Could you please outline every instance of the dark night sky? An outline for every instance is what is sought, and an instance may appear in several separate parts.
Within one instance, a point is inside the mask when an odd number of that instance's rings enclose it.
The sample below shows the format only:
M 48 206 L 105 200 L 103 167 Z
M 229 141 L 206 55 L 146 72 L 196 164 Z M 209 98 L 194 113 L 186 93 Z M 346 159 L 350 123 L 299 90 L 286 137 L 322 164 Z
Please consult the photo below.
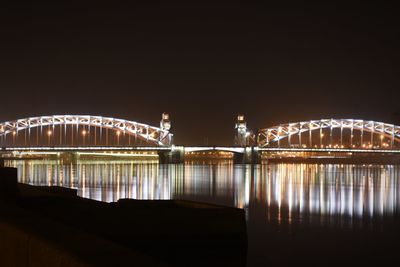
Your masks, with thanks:
M 161 113 L 165 111 L 171 114 L 176 144 L 202 144 L 205 136 L 211 144 L 231 144 L 233 139 L 233 126 L 237 113 L 245 113 L 250 128 L 262 128 L 283 122 L 325 118 L 358 118 L 394 122 L 393 113 L 400 111 L 399 98 L 399 51 L 400 47 L 398 9 L 393 6 L 376 6 L 360 0 L 359 4 L 333 5 L 324 4 L 294 5 L 285 0 L 283 5 L 259 4 L 249 1 L 214 2 L 209 4 L 192 1 L 163 3 L 152 1 L 120 1 L 95 2 L 80 4 L 28 4 L 2 3 L 0 7 L 0 80 L 1 100 L 0 121 L 36 115 L 65 114 L 86 114 L 112 116 L 158 125 Z

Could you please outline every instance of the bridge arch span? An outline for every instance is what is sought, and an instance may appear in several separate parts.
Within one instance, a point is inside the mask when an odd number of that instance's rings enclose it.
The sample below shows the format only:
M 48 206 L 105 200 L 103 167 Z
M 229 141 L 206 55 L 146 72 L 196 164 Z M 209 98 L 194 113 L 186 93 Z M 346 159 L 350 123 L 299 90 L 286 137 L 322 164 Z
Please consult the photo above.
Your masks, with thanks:
M 0 123 L 0 136 L 5 136 L 20 131 L 40 127 L 52 127 L 60 125 L 66 126 L 71 125 L 83 126 L 98 127 L 102 129 L 108 129 L 134 136 L 147 142 L 160 146 L 168 146 L 172 144 L 172 135 L 169 131 L 169 128 L 161 128 L 134 121 L 109 117 L 86 115 L 53 115 L 49 116 L 41 116 L 19 119 Z
M 340 129 L 341 139 L 343 138 L 343 130 L 350 129 L 350 134 L 351 142 L 353 142 L 354 136 L 353 131 L 360 131 L 360 146 L 365 141 L 364 132 L 369 133 L 371 144 L 373 143 L 375 134 L 379 134 L 382 139 L 384 138 L 390 140 L 390 147 L 394 147 L 395 143 L 400 143 L 400 126 L 382 122 L 378 122 L 370 120 L 350 119 L 322 119 L 320 120 L 314 120 L 282 124 L 259 130 L 257 136 L 257 145 L 260 147 L 267 147 L 275 143 L 279 143 L 282 139 L 288 139 L 289 146 L 292 137 L 297 136 L 300 146 L 302 142 L 301 138 L 303 133 L 306 133 L 311 142 L 313 132 L 319 131 L 321 140 L 324 135 L 323 131 L 328 130 L 332 141 L 332 135 L 335 129 Z

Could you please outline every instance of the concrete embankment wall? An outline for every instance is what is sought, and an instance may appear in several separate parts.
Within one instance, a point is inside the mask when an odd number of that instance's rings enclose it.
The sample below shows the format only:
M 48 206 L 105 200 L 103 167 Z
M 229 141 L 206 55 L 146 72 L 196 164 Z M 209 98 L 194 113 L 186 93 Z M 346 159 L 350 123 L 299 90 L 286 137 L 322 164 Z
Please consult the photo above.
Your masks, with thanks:
M 105 239 L 86 233 L 80 230 L 42 217 L 30 212 L 3 202 L 0 206 L 2 213 L 0 217 L 0 266 L 37 267 L 35 266 L 68 267 L 99 266 L 166 266 L 151 258 L 136 251 L 134 251 Z M 134 264 L 127 264 L 132 262 L 132 256 L 134 259 Z
M 48 241 L 44 240 L 33 234 L 23 230 L 20 228 L 9 222 L 0 222 L 0 257 L 1 266 L 16 266 L 20 267 L 37 266 L 71 267 L 90 266 L 84 263 L 69 252 L 60 248 Z
M 53 187 L 39 187 L 17 184 L 17 173 L 15 168 L 0 168 L 0 267 L 12 266 L 21 267 L 70 267 L 97 266 L 101 267 L 110 266 L 167 266 L 148 256 L 96 235 L 85 232 L 80 229 L 50 218 L 33 210 L 24 208 L 21 204 L 38 199 L 46 199 L 44 206 L 53 199 L 73 199 L 80 200 L 76 196 L 76 190 Z M 80 219 L 75 214 L 74 219 Z
M 105 203 L 77 197 L 76 190 L 57 187 L 39 187 L 20 184 L 16 184 L 16 170 L 11 168 L 0 169 L 0 266 L 46 266 L 63 267 L 86 266 L 227 266 L 244 266 L 246 262 L 247 239 L 245 218 L 243 210 L 201 203 L 184 201 L 146 201 L 122 200 L 116 203 Z

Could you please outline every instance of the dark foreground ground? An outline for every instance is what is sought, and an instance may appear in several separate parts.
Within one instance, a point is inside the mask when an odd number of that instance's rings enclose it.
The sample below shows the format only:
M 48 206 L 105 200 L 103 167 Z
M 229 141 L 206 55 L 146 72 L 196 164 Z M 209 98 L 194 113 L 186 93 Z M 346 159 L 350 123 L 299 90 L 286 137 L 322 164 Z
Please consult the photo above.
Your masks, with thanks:
M 115 203 L 105 203 L 77 197 L 75 190 L 55 187 L 35 187 L 16 183 L 15 169 L 2 169 L 0 192 L 0 207 L 2 211 L 0 215 L 0 266 L 152 266 L 246 266 L 247 240 L 244 210 L 187 201 L 147 201 L 121 200 Z

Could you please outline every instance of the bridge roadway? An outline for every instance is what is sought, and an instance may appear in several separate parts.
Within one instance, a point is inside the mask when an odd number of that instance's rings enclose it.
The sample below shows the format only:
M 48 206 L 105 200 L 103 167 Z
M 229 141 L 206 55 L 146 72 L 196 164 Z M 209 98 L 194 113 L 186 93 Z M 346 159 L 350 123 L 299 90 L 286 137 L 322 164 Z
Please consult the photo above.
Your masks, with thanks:
M 0 154 L 12 153 L 17 155 L 32 154 L 50 154 L 68 153 L 73 154 L 75 153 L 97 155 L 103 155 L 109 151 L 109 155 L 116 155 L 120 156 L 125 154 L 119 152 L 157 152 L 160 163 L 180 163 L 184 162 L 185 154 L 192 152 L 232 152 L 234 156 L 234 163 L 260 163 L 262 153 L 290 152 L 297 153 L 305 152 L 312 153 L 327 153 L 333 155 L 346 153 L 361 154 L 366 153 L 378 155 L 381 154 L 395 154 L 400 155 L 400 150 L 396 149 L 367 149 L 345 148 L 304 148 L 264 147 L 264 148 L 252 146 L 245 147 L 231 146 L 198 146 L 188 147 L 171 145 L 173 146 L 165 146 L 161 147 L 157 146 L 100 146 L 96 147 L 84 146 L 66 146 L 28 147 L 4 147 L 0 148 Z

